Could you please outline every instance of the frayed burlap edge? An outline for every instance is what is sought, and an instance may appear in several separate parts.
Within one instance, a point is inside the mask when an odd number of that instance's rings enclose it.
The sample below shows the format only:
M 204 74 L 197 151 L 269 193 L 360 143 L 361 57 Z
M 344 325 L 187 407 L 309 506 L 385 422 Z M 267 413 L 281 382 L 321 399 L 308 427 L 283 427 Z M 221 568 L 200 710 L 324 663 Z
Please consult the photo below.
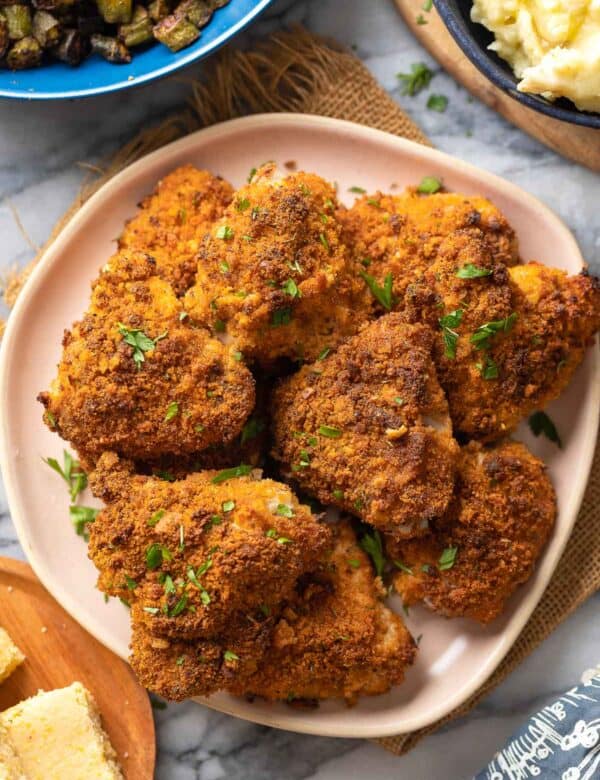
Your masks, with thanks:
M 181 112 L 166 119 L 157 126 L 141 132 L 111 158 L 107 165 L 84 183 L 76 199 L 54 228 L 50 237 L 29 266 L 9 278 L 4 288 L 5 301 L 12 307 L 24 283 L 39 258 L 85 201 L 113 176 L 128 165 L 164 145 L 200 128 L 235 117 L 264 112 L 300 112 L 340 118 L 371 126 L 425 144 L 430 143 L 420 130 L 376 82 L 359 60 L 336 44 L 297 28 L 291 32 L 278 34 L 248 52 L 227 48 L 203 68 L 202 81 L 190 81 L 190 99 Z M 375 741 L 396 754 L 406 753 L 422 738 L 453 719 L 466 713 L 495 687 L 567 617 L 600 586 L 600 452 L 597 448 L 592 474 L 574 532 L 542 600 L 510 652 L 484 685 L 464 704 L 439 721 L 419 731 Z

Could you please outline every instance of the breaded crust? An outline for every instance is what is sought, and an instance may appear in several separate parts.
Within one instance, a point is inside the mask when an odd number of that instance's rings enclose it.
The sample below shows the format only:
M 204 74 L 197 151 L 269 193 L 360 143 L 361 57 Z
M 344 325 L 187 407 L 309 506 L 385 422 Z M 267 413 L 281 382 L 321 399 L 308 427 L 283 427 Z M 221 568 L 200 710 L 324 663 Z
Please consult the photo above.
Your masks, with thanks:
M 275 624 L 271 647 L 254 675 L 235 678 L 228 690 L 240 694 L 254 694 L 268 699 L 303 700 L 342 698 L 354 703 L 358 696 L 384 693 L 403 681 L 406 669 L 414 661 L 416 646 L 400 617 L 387 608 L 383 602 L 385 591 L 379 579 L 375 577 L 369 560 L 359 546 L 351 526 L 345 521 L 334 527 L 335 548 L 314 574 L 301 580 L 294 595 Z
M 118 241 L 120 249 L 138 250 L 150 254 L 156 262 L 156 272 L 159 277 L 170 283 L 179 297 L 194 283 L 197 262 L 196 255 L 203 239 L 215 220 L 220 217 L 233 196 L 233 189 L 229 183 L 205 170 L 200 170 L 191 165 L 184 165 L 171 172 L 159 182 L 154 192 L 139 204 L 139 211 L 126 225 Z
M 277 609 L 280 602 L 290 594 L 298 577 L 315 566 L 320 556 L 330 543 L 330 532 L 311 513 L 309 508 L 300 504 L 287 486 L 270 480 L 261 480 L 259 472 L 238 477 L 229 472 L 202 472 L 171 482 L 159 478 L 134 475 L 130 464 L 120 462 L 114 454 L 105 453 L 90 477 L 90 485 L 95 494 L 108 503 L 90 528 L 89 555 L 99 571 L 98 587 L 109 595 L 125 597 L 136 604 L 136 620 L 146 625 L 151 633 L 181 639 L 216 636 L 242 615 Z
M 486 624 L 502 613 L 511 594 L 531 576 L 535 564 L 552 531 L 556 516 L 556 497 L 544 465 L 519 442 L 507 441 L 487 449 L 473 441 L 461 451 L 456 500 L 442 521 L 436 521 L 431 535 L 423 539 L 400 542 L 387 539 L 388 554 L 403 567 L 395 576 L 394 583 L 406 606 L 422 601 L 433 610 L 449 617 L 468 617 Z
M 444 514 L 452 495 L 457 446 L 452 437 L 446 401 L 437 380 L 431 356 L 433 332 L 425 326 L 407 324 L 401 314 L 393 313 L 371 323 L 327 357 L 303 368 L 289 379 L 283 380 L 274 393 L 273 410 L 274 457 L 281 463 L 284 473 L 325 504 L 333 504 L 356 515 L 380 529 L 399 536 L 414 536 L 426 533 L 431 520 Z
M 319 176 L 300 172 L 279 179 L 273 166 L 264 166 L 250 183 L 236 192 L 233 202 L 212 229 L 198 254 L 197 282 L 185 297 L 185 306 L 194 320 L 233 341 L 248 358 L 267 366 L 282 357 L 314 359 L 324 347 L 336 344 L 345 336 L 355 332 L 367 310 L 362 315 L 358 302 L 363 286 L 353 267 L 335 216 L 336 203 L 334 189 Z
M 226 444 L 239 435 L 254 404 L 254 381 L 248 369 L 236 359 L 232 349 L 212 338 L 206 330 L 193 327 L 187 319 L 180 320 L 182 309 L 169 284 L 155 275 L 155 262 L 144 253 L 124 251 L 113 257 L 93 286 L 91 303 L 83 319 L 65 333 L 63 354 L 51 390 L 38 396 L 46 409 L 45 422 L 72 444 L 87 463 L 93 463 L 102 452 L 112 450 L 124 456 L 142 459 L 168 454 L 183 455 L 200 451 L 211 445 Z

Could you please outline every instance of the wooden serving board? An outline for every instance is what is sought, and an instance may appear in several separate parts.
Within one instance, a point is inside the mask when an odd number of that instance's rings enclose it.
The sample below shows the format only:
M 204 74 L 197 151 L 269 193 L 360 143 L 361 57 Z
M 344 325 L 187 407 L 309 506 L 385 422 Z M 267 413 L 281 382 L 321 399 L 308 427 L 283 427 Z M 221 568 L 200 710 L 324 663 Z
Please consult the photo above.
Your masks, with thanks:
M 582 127 L 546 116 L 523 105 L 506 94 L 490 82 L 471 62 L 455 42 L 434 7 L 428 14 L 422 10 L 423 0 L 394 0 L 407 25 L 419 41 L 450 75 L 474 95 L 521 129 L 562 155 L 600 173 L 600 130 Z M 419 25 L 416 20 L 421 13 L 426 19 L 428 24 Z
M 0 557 L 0 623 L 26 656 L 26 660 L 0 687 L 0 711 L 36 694 L 39 689 L 50 690 L 67 686 L 79 680 L 95 697 L 102 716 L 103 724 L 115 749 L 127 780 L 153 780 L 155 764 L 155 739 L 153 715 L 147 692 L 139 684 L 130 668 L 89 634 L 69 616 L 40 583 L 29 565 L 13 559 Z

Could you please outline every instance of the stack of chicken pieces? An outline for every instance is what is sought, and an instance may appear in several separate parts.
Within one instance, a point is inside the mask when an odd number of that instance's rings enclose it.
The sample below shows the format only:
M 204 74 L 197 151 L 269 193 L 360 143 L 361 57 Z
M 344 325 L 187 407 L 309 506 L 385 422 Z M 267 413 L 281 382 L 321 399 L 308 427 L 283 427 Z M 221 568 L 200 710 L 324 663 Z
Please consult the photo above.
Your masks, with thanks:
M 556 521 L 556 498 L 543 463 L 509 435 L 523 418 L 543 408 L 567 386 L 600 324 L 600 284 L 584 271 L 575 277 L 538 263 L 520 264 L 515 235 L 503 215 L 487 199 L 443 192 L 364 195 L 349 210 L 339 204 L 334 187 L 316 175 L 296 172 L 283 175 L 267 163 L 239 191 L 209 173 L 185 165 L 164 178 L 124 229 L 117 251 L 94 282 L 88 312 L 65 334 L 62 360 L 50 391 L 40 394 L 46 423 L 72 444 L 89 473 L 92 490 L 106 505 L 90 528 L 89 554 L 99 571 L 99 589 L 131 602 L 132 665 L 144 685 L 173 700 L 220 691 L 294 701 L 379 694 L 401 682 L 418 649 L 400 617 L 383 602 L 390 579 L 406 605 L 421 602 L 445 617 L 463 616 L 486 623 L 500 615 L 514 590 L 528 579 Z

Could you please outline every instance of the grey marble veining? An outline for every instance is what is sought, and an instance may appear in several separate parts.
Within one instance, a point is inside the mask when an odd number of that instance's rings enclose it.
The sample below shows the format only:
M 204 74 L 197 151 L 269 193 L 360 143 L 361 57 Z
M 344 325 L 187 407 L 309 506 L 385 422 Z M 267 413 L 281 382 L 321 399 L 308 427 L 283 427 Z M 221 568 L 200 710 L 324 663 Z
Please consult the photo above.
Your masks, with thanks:
M 368 743 L 295 735 L 249 724 L 187 703 L 156 712 L 158 747 L 158 780 L 384 780 L 463 780 L 479 769 L 528 714 L 577 681 L 582 671 L 600 663 L 600 595 L 583 606 L 536 651 L 508 680 L 467 716 L 425 740 L 408 755 L 399 759 Z M 388 91 L 406 108 L 439 148 L 510 179 L 543 200 L 561 216 L 573 230 L 591 267 L 600 270 L 600 177 L 561 158 L 510 125 L 466 93 L 441 71 L 409 34 L 389 0 L 278 0 L 244 38 L 278 29 L 293 22 L 301 22 L 314 31 L 333 36 L 353 48 Z M 0 273 L 16 265 L 23 265 L 33 256 L 29 242 L 41 245 L 75 194 L 85 172 L 79 163 L 97 163 L 117 148 L 138 129 L 154 122 L 180 104 L 186 89 L 174 78 L 130 92 L 83 102 L 52 104 L 0 103 Z M 423 60 L 437 71 L 430 90 L 449 97 L 448 110 L 443 115 L 426 109 L 426 95 L 402 99 L 396 74 Z M 3 493 L 0 497 L 0 554 L 22 558 Z M 19 213 L 28 239 L 16 226 L 13 209 Z

